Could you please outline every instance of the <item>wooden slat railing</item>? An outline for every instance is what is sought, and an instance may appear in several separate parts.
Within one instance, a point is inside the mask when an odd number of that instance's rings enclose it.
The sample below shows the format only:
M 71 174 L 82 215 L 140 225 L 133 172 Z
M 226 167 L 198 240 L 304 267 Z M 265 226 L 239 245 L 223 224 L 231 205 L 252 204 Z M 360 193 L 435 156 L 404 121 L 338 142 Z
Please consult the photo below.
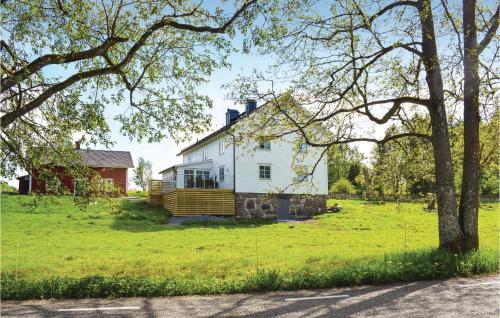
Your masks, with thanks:
M 151 179 L 149 180 L 148 189 L 148 201 L 150 205 L 155 206 L 161 206 L 162 204 L 162 185 L 163 181 L 161 180 L 155 180 Z
M 173 216 L 194 215 L 235 215 L 235 198 L 233 190 L 219 189 L 176 189 L 175 191 L 163 194 L 163 205 Z

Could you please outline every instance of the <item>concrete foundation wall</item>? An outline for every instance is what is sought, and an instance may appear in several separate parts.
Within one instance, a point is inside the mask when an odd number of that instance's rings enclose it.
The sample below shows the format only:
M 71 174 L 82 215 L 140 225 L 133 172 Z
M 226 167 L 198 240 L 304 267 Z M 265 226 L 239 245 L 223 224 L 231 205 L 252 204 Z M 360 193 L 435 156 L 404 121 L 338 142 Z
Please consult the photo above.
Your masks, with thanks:
M 290 199 L 290 215 L 292 219 L 310 217 L 318 213 L 326 210 L 326 205 L 327 195 L 321 195 L 289 194 L 275 194 L 253 193 L 236 193 L 236 216 L 242 218 L 252 218 L 256 217 L 269 218 L 277 218 L 278 212 L 278 198 Z

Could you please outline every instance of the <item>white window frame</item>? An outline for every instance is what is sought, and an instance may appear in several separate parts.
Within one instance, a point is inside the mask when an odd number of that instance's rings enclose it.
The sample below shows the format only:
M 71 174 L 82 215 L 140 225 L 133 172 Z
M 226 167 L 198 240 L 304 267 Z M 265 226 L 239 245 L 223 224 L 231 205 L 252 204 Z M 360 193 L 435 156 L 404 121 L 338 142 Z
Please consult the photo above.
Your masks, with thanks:
M 188 155 L 187 160 L 188 163 L 191 163 L 192 161 L 192 155 L 190 155 L 192 154 Z
M 202 159 L 203 161 L 208 160 L 208 148 L 204 148 L 202 151 Z
M 271 142 L 269 141 L 264 141 L 260 142 L 258 148 L 260 149 L 258 150 L 269 151 L 271 150 Z
M 220 166 L 219 169 L 219 182 L 224 182 L 225 178 L 225 169 L 224 171 L 225 167 L 224 166 Z
M 195 183 L 196 181 L 195 177 L 196 173 L 195 174 L 195 169 L 184 169 L 183 173 L 184 175 L 184 188 L 188 188 L 187 186 L 189 182 L 188 182 L 189 177 L 187 176 L 191 176 L 192 178 L 191 182 L 194 184 L 194 187 L 192 188 L 195 188 Z M 189 171 L 191 173 L 186 173 Z
M 103 189 L 104 189 L 106 184 L 111 184 L 111 191 L 113 191 L 115 184 L 114 179 L 112 178 L 102 178 L 103 182 Z
M 45 191 L 50 193 L 54 191 L 54 187 L 56 189 L 59 187 L 64 186 L 63 182 L 58 177 L 54 177 L 51 179 L 49 179 L 45 181 Z M 52 185 L 51 183 L 52 181 Z
M 77 178 L 73 180 L 73 196 L 76 196 L 77 184 L 80 182 L 84 182 L 85 180 L 83 179 Z M 85 192 L 85 190 L 82 190 L 83 195 Z
M 225 153 L 225 140 L 220 140 L 219 143 L 219 155 L 221 155 Z
M 271 180 L 272 178 L 272 174 L 271 165 L 269 164 L 259 164 L 258 167 L 258 172 L 259 180 Z M 261 174 L 261 168 L 269 168 L 269 177 L 266 177 L 266 174 L 264 170 L 264 178 Z
M 307 182 L 309 179 L 309 175 L 307 172 L 305 175 L 301 175 L 297 176 L 296 180 L 299 182 Z

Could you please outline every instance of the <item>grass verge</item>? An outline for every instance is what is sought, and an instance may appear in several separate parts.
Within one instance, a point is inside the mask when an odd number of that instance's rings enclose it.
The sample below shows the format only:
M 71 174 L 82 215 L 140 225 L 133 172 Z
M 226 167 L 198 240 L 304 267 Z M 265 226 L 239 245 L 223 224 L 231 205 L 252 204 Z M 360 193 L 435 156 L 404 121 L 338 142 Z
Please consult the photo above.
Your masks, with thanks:
M 24 278 L 17 278 L 12 274 L 3 274 L 1 278 L 1 295 L 3 300 L 43 299 L 54 298 L 96 298 L 119 297 L 145 297 L 205 294 L 237 293 L 336 287 L 369 284 L 379 284 L 467 276 L 498 272 L 499 262 L 497 255 L 494 251 L 484 250 L 461 255 L 439 250 L 426 249 L 412 252 L 388 254 L 381 258 L 364 259 L 348 262 L 343 266 L 321 271 L 309 271 L 305 268 L 296 272 L 267 269 L 252 271 L 238 279 L 224 279 L 180 280 L 176 278 L 168 278 L 156 279 L 149 277 L 127 276 L 119 277 L 101 276 L 97 275 L 77 278 L 73 277 L 56 277 L 37 280 L 28 280 Z

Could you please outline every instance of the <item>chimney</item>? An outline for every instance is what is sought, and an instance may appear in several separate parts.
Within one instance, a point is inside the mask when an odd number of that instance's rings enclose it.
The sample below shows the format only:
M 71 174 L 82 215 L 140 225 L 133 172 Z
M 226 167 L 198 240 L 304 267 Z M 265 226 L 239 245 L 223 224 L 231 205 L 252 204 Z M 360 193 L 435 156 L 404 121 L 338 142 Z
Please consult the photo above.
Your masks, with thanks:
M 81 141 L 76 141 L 75 144 L 75 150 L 80 150 Z
M 228 125 L 236 119 L 239 115 L 239 111 L 234 109 L 227 109 L 226 116 L 226 125 Z
M 257 105 L 257 104 L 256 100 L 252 99 L 247 99 L 246 101 L 245 110 L 247 115 L 256 109 Z

